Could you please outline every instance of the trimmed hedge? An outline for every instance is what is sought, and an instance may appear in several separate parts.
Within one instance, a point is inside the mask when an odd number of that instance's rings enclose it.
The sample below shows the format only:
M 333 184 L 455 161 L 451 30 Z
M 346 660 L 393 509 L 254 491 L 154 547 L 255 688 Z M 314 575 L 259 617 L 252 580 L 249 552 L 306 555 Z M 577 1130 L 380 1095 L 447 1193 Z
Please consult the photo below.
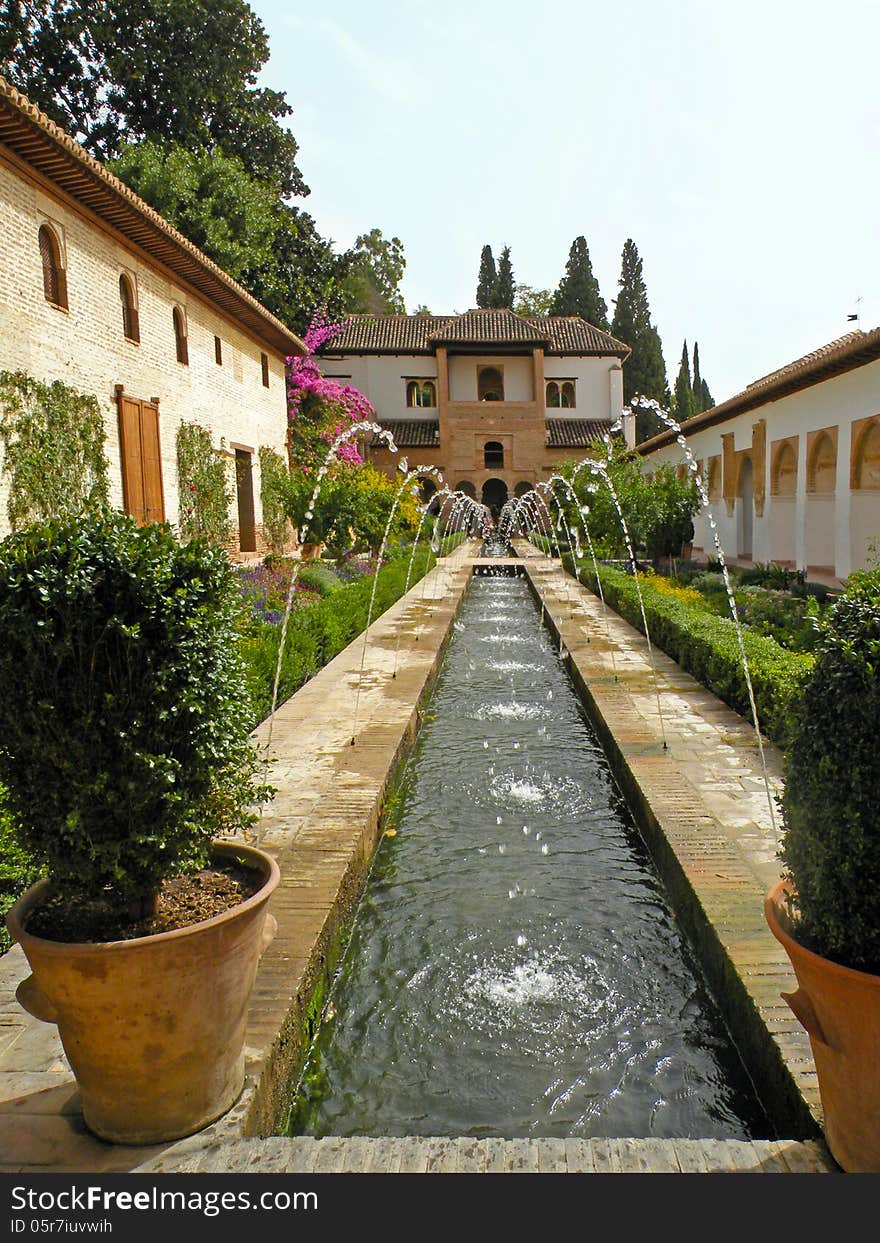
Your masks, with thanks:
M 652 587 L 650 577 L 639 577 L 651 641 L 711 691 L 751 722 L 752 716 L 738 639 L 733 621 L 709 613 Z M 784 749 L 790 736 L 794 714 L 800 702 L 804 685 L 815 661 L 812 655 L 788 651 L 770 638 L 743 630 L 743 638 L 760 726 L 763 733 Z M 638 630 L 644 631 L 634 577 L 604 565 L 600 570 L 603 594 L 607 604 Z M 581 562 L 580 581 L 597 592 L 596 576 L 591 564 Z M 565 567 L 571 573 L 575 572 L 571 556 L 564 556 Z
M 289 619 L 278 697 L 279 705 L 312 677 L 361 633 L 366 626 L 373 583 L 372 576 L 335 589 L 328 597 L 295 610 Z M 271 712 L 272 692 L 277 664 L 281 625 L 254 623 L 241 635 L 241 654 L 245 663 L 254 726 Z M 372 617 L 376 619 L 403 595 L 411 556 L 408 552 L 388 562 L 380 571 Z M 435 564 L 435 558 L 428 547 L 422 547 L 414 559 L 410 588 Z

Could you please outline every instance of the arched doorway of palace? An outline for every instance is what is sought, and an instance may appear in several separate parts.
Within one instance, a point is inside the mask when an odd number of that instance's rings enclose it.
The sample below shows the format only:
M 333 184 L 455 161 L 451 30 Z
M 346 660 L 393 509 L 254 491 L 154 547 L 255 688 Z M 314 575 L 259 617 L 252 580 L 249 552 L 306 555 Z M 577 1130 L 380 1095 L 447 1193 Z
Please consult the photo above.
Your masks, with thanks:
M 497 520 L 501 510 L 508 498 L 508 489 L 506 483 L 501 478 L 490 478 L 483 484 L 481 500 L 491 511 L 493 518 Z

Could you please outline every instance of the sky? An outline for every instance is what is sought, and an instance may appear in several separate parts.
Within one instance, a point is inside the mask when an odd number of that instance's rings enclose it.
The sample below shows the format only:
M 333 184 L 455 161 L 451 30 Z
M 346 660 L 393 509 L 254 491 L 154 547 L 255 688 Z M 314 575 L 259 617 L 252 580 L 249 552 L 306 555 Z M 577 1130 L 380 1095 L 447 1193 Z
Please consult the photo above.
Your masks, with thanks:
M 839 7 L 815 0 L 744 0 L 724 5 L 706 0 L 389 0 L 339 0 L 325 7 L 288 0 L 250 0 L 268 33 L 271 56 L 260 81 L 284 92 L 294 111 L 288 122 L 299 144 L 298 164 L 312 193 L 301 204 L 340 251 L 374 227 L 403 241 L 407 264 L 402 289 L 408 311 L 423 303 L 436 315 L 473 307 L 481 248 L 510 246 L 516 282 L 545 289 L 558 285 L 573 238 L 584 235 L 610 317 L 617 292 L 622 244 L 632 237 L 641 256 L 653 321 L 660 334 L 672 387 L 685 341 L 698 340 L 702 372 L 717 403 L 777 368 L 850 331 L 880 326 L 880 92 L 877 88 L 879 0 L 849 0 Z

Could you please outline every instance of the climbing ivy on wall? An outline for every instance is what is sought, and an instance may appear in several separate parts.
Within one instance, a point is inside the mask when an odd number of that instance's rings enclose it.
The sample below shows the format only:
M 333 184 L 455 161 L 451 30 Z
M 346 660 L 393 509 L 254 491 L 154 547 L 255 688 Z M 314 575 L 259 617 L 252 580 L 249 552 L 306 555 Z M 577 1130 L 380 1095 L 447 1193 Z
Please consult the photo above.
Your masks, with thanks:
M 259 446 L 259 456 L 264 536 L 271 549 L 275 552 L 282 552 L 290 534 L 290 527 L 279 483 L 287 477 L 288 471 L 285 461 L 279 453 L 267 446 Z
M 182 540 L 203 537 L 215 544 L 222 546 L 228 542 L 231 533 L 229 513 L 232 497 L 224 458 L 214 452 L 209 431 L 199 424 L 182 422 L 178 430 L 176 441 L 179 494 L 179 532 Z
M 106 433 L 99 403 L 94 395 L 81 393 L 59 381 L 47 385 L 22 371 L 0 371 L 0 436 L 4 449 L 3 472 L 11 478 L 6 511 L 13 531 L 31 522 L 96 509 L 109 503 L 108 466 L 104 451 Z

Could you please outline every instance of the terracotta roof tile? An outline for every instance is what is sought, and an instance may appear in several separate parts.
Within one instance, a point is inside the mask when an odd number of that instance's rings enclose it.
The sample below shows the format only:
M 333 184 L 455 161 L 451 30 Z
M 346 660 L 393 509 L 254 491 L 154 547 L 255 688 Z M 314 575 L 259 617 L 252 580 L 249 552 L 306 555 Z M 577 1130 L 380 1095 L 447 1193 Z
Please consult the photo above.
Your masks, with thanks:
M 506 309 L 478 309 L 456 316 L 394 315 L 384 316 L 358 315 L 347 317 L 335 337 L 320 351 L 325 354 L 390 353 L 432 353 L 437 345 L 524 345 L 545 346 L 549 354 L 574 354 L 627 357 L 630 351 L 628 346 L 578 317 L 522 317 Z
M 382 428 L 391 432 L 397 449 L 426 447 L 434 448 L 439 446 L 439 420 L 386 420 L 382 419 L 381 424 Z M 374 436 L 371 442 L 371 447 L 384 446 L 384 442 Z
M 857 331 L 845 335 L 777 370 L 755 381 L 744 390 L 723 402 L 683 422 L 682 431 L 687 435 L 726 421 L 736 416 L 792 394 L 840 374 L 880 359 L 880 327 L 867 332 Z M 639 452 L 645 454 L 675 442 L 676 431 L 669 429 L 636 446 Z
M 609 420 L 576 419 L 553 417 L 546 420 L 546 442 L 548 448 L 585 448 L 608 432 L 611 425 Z

